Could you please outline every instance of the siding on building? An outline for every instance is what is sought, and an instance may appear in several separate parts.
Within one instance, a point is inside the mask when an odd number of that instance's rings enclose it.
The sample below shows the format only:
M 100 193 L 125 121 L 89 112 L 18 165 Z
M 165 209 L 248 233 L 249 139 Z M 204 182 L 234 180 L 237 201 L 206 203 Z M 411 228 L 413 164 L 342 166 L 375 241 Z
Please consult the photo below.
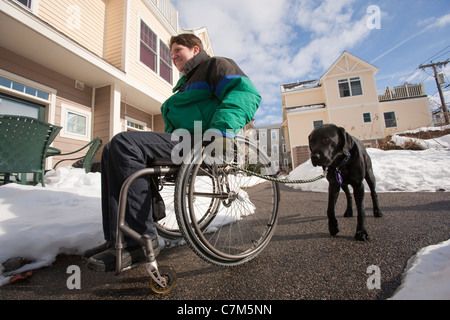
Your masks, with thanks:
M 125 61 L 124 63 L 125 47 L 124 45 L 126 28 L 126 10 L 125 6 L 126 2 L 121 0 L 109 0 L 107 4 L 106 11 L 105 39 L 104 58 L 109 62 L 121 70 L 125 70 Z
M 105 26 L 105 18 L 106 4 L 104 0 L 91 0 L 87 1 L 69 0 L 40 0 L 37 16 L 46 22 L 97 55 L 103 57 Z

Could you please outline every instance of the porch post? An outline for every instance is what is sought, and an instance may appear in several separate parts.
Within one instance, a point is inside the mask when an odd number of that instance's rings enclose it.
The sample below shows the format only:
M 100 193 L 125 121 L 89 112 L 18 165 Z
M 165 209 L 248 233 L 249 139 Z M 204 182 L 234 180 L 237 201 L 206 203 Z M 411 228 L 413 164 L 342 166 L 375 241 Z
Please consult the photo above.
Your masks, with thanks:
M 117 134 L 121 132 L 122 132 L 122 128 L 120 116 L 121 102 L 121 88 L 116 84 L 112 84 L 111 87 L 110 111 L 110 140 Z

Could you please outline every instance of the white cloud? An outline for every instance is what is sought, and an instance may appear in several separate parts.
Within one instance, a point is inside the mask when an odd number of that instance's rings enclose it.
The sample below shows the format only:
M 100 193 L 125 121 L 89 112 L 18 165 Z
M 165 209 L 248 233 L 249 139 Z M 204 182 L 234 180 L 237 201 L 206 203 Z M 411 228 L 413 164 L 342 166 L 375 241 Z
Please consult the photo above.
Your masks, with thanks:
M 304 0 L 231 0 L 225 1 L 211 0 L 172 1 L 178 10 L 182 27 L 189 29 L 207 26 L 216 55 L 234 59 L 254 82 L 263 97 L 263 102 L 257 115 L 275 116 L 269 120 L 281 119 L 281 102 L 280 85 L 290 82 L 317 79 L 339 56 L 345 50 L 349 50 L 369 36 L 370 31 L 366 25 L 366 14 L 355 15 L 352 5 L 356 0 L 328 0 L 324 1 Z
M 437 21 L 436 21 L 427 27 L 427 29 L 430 28 L 441 28 L 449 24 L 450 24 L 450 14 L 447 14 L 437 19 Z
M 302 0 L 297 3 L 297 24 L 306 30 L 312 31 L 316 34 L 323 35 L 329 34 L 335 27 L 339 27 L 343 24 L 351 22 L 353 11 L 350 6 L 355 0 L 332 0 L 320 1 Z M 317 6 L 318 2 L 320 5 Z

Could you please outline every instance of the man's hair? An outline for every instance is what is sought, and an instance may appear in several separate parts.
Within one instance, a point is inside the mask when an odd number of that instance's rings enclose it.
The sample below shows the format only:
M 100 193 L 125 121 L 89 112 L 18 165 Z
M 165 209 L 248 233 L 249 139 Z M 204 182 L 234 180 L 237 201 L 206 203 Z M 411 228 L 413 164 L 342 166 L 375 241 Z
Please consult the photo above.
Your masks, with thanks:
M 201 40 L 196 36 L 193 34 L 184 33 L 186 34 L 182 34 L 175 36 L 172 37 L 169 42 L 169 49 L 172 49 L 173 44 L 175 43 L 189 48 L 190 49 L 194 48 L 194 46 L 198 46 L 201 51 L 204 50 L 203 44 Z

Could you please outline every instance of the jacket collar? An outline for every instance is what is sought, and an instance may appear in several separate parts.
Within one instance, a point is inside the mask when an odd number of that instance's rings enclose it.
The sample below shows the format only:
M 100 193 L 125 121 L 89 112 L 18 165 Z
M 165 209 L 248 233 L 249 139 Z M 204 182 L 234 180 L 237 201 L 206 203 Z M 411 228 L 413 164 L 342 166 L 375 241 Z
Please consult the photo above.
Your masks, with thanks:
M 190 78 L 191 73 L 195 70 L 197 66 L 212 58 L 204 51 L 200 51 L 197 55 L 187 62 L 184 68 L 184 75 L 180 78 L 178 82 L 173 89 L 173 93 L 174 93 L 178 92 L 186 83 L 189 76 Z
M 187 62 L 184 68 L 184 72 L 187 77 L 189 77 L 189 75 L 197 66 L 206 61 L 212 58 L 206 53 L 206 52 L 202 50 L 195 56 L 190 60 Z

